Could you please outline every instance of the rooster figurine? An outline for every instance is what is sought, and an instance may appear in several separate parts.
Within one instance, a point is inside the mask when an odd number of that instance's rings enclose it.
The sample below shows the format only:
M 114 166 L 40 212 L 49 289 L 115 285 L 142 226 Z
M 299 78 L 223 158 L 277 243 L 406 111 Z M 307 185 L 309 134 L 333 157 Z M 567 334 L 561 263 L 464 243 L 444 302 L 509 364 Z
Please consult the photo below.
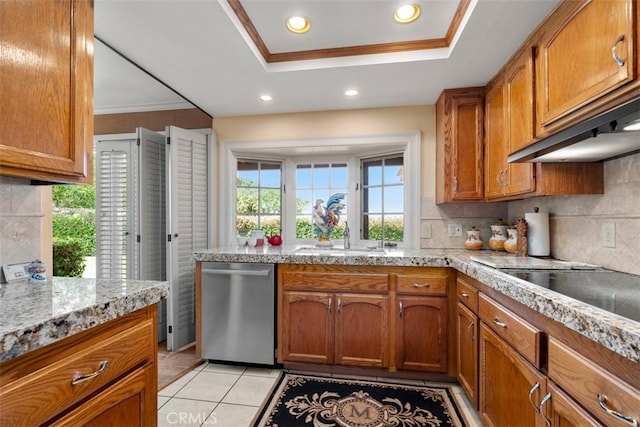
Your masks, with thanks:
M 312 216 L 314 227 L 319 243 L 322 244 L 323 242 L 330 243 L 330 238 L 332 230 L 338 225 L 342 211 L 342 210 L 346 205 L 343 203 L 346 193 L 337 193 L 330 196 L 325 206 L 323 206 L 324 200 L 320 199 L 317 199 L 312 210 Z

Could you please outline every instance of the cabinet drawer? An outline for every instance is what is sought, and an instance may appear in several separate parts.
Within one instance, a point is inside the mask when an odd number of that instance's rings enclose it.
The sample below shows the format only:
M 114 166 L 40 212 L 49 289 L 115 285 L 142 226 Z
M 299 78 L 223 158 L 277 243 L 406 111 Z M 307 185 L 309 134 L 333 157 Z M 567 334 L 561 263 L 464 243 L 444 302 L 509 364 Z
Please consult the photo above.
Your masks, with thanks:
M 541 368 L 540 346 L 541 348 L 542 331 L 534 327 L 504 307 L 489 298 L 480 292 L 479 299 L 479 313 L 481 320 L 485 323 L 502 338 L 508 343 L 537 368 Z
M 550 337 L 548 349 L 548 374 L 550 378 L 606 425 L 615 426 L 629 426 L 630 424 L 615 416 L 608 414 L 599 402 L 599 396 L 602 395 L 602 404 L 610 409 L 640 422 L 640 391 L 625 383 L 617 377 L 610 374 L 581 355 L 558 341 Z M 639 375 L 637 371 L 629 375 Z
M 457 299 L 474 313 L 477 314 L 478 310 L 478 290 L 474 287 L 460 278 L 458 278 L 456 291 Z
M 0 390 L 0 425 L 34 425 L 39 424 L 127 373 L 136 367 L 155 359 L 154 326 L 151 319 L 111 337 L 107 331 L 97 336 L 74 344 L 73 354 L 6 384 Z M 99 371 L 104 360 L 107 364 L 101 372 L 73 385 L 72 380 Z
M 389 274 L 349 272 L 332 272 L 310 271 L 306 272 L 298 271 L 288 271 L 283 274 L 283 286 L 284 290 L 295 290 L 318 291 L 322 290 L 331 291 L 372 291 L 377 292 L 382 291 L 386 292 L 388 290 Z
M 447 295 L 447 289 L 448 275 L 411 274 L 397 274 L 397 293 L 402 294 L 437 295 Z

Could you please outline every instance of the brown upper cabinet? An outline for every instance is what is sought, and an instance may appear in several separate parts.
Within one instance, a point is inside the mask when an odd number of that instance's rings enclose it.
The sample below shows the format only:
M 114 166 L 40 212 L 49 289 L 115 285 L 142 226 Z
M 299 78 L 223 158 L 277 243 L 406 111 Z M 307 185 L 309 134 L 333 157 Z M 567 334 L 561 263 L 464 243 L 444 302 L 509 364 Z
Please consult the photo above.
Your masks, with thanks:
M 0 25 L 3 43 L 12 48 L 2 50 L 0 57 L 0 96 L 2 100 L 0 127 L 0 174 L 30 179 L 54 182 L 91 183 L 93 124 L 93 0 L 65 0 L 57 1 L 25 0 L 0 1 Z
M 507 154 L 524 146 L 533 138 L 533 61 L 530 49 L 524 49 L 508 63 L 487 87 L 486 108 L 485 167 L 485 194 L 488 200 L 499 199 L 531 193 L 536 190 L 536 177 L 534 165 L 529 163 L 507 163 Z
M 541 137 L 560 130 L 577 121 L 583 120 L 608 109 L 615 105 L 640 94 L 640 82 L 638 78 L 640 56 L 638 52 L 640 42 L 638 1 L 634 0 L 583 0 L 563 2 L 539 29 L 539 34 L 536 77 L 537 111 L 537 135 Z
M 484 87 L 475 88 L 449 89 L 442 92 L 436 104 L 436 159 L 436 203 L 479 201 L 484 199 L 483 185 L 484 95 Z
M 583 163 L 507 163 L 507 156 L 535 142 L 619 105 L 640 95 L 640 9 L 638 0 L 564 0 L 534 32 L 484 88 L 484 146 L 482 151 L 474 144 L 481 131 L 477 122 L 478 114 L 471 113 L 467 91 L 478 91 L 482 88 L 457 89 L 443 92 L 436 106 L 437 140 L 436 203 L 468 201 L 503 201 L 542 195 L 603 194 L 603 162 Z M 483 178 L 483 197 L 478 197 L 478 176 Z M 477 165 L 478 157 L 483 156 L 483 165 Z

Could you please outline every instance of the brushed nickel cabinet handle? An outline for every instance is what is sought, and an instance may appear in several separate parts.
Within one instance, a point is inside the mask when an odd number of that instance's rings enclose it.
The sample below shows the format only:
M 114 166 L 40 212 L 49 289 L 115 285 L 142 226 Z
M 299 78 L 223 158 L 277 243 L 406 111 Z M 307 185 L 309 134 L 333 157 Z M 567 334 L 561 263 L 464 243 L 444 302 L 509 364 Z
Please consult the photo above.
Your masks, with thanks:
M 544 420 L 546 425 L 550 427 L 551 427 L 551 420 L 546 417 L 544 411 L 543 407 L 551 398 L 551 394 L 549 391 L 542 399 L 539 406 L 539 411 L 537 412 L 541 415 Z
M 428 283 L 421 284 L 417 283 L 414 283 L 413 286 L 415 288 L 429 288 L 430 286 L 430 284 Z
M 612 57 L 613 59 L 619 67 L 621 67 L 625 65 L 625 61 L 618 56 L 616 50 L 617 45 L 624 40 L 624 35 L 620 35 L 613 44 L 611 49 L 612 53 Z
M 493 321 L 496 325 L 502 328 L 507 328 L 507 324 L 498 320 L 497 318 L 494 318 Z
M 337 313 L 340 313 L 341 307 L 341 299 L 342 298 L 338 297 L 337 302 L 337 310 L 336 308 Z
M 469 296 L 466 292 L 462 292 L 461 291 L 460 296 L 464 298 L 468 298 Z
M 108 360 L 105 360 L 100 363 L 99 368 L 98 370 L 92 373 L 73 377 L 72 381 L 71 382 L 72 385 L 76 385 L 83 382 L 93 378 L 99 375 L 105 371 L 107 367 L 109 362 Z
M 399 301 L 399 316 L 402 317 L 403 315 L 403 302 L 401 301 Z
M 536 381 L 531 388 L 528 394 L 528 396 L 530 403 L 536 412 L 539 413 L 539 409 L 537 405 L 533 402 L 533 393 L 540 388 L 540 384 Z
M 604 394 L 600 393 L 597 396 L 599 405 L 606 413 L 612 416 L 624 421 L 628 423 L 634 427 L 638 427 L 638 420 L 634 419 L 631 417 L 611 409 L 607 406 L 605 401 L 606 397 Z
M 331 313 L 332 307 L 332 297 L 328 297 L 328 313 Z
M 474 326 L 474 322 L 472 320 L 467 327 L 467 329 L 466 327 L 467 331 L 471 331 L 473 326 Z

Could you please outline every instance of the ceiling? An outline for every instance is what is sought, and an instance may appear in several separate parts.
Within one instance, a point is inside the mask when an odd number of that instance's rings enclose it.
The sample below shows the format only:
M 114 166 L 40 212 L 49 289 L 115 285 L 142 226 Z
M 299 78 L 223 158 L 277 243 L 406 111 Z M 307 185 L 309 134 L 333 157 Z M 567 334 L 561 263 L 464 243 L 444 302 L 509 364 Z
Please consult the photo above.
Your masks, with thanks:
M 194 105 L 213 117 L 434 104 L 442 89 L 483 85 L 489 80 L 556 4 L 559 0 L 413 0 L 423 8 L 420 17 L 412 24 L 399 25 L 392 20 L 393 10 L 402 2 L 394 0 L 95 0 L 95 62 L 94 108 L 96 114 L 187 108 Z M 310 17 L 312 30 L 303 35 L 288 33 L 284 20 L 293 13 Z M 360 93 L 351 99 L 343 94 L 348 89 L 356 89 Z M 261 94 L 271 94 L 273 101 L 264 103 L 258 99 Z

